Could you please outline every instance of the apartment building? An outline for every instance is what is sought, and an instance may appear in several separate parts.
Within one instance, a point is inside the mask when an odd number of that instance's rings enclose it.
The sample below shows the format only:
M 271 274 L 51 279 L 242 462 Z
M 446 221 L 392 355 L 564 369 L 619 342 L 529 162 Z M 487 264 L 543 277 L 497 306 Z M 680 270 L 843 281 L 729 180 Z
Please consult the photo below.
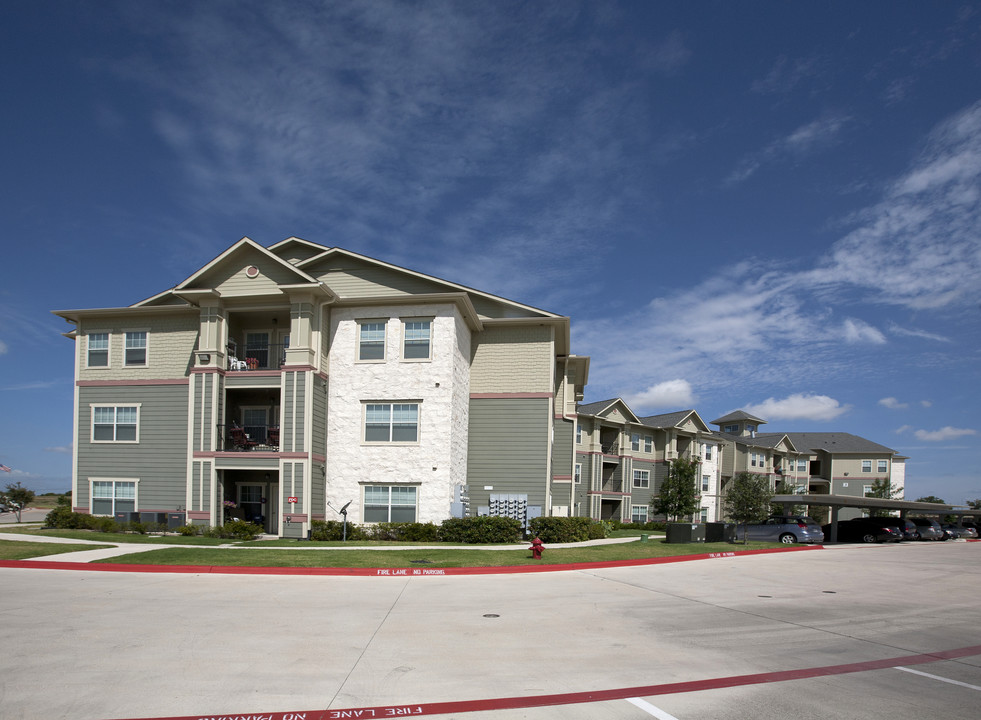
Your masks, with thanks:
M 143 301 L 125 307 L 56 311 L 71 324 L 75 351 L 73 502 L 77 512 L 110 515 L 120 512 L 183 512 L 190 523 L 218 525 L 231 516 L 258 522 L 266 532 L 285 537 L 304 537 L 314 519 L 339 519 L 343 507 L 350 522 L 440 521 L 457 514 L 508 514 L 526 521 L 537 514 L 568 513 L 573 502 L 575 407 L 588 379 L 589 359 L 570 354 L 569 318 L 345 250 L 292 237 L 266 248 L 245 237 L 182 282 Z

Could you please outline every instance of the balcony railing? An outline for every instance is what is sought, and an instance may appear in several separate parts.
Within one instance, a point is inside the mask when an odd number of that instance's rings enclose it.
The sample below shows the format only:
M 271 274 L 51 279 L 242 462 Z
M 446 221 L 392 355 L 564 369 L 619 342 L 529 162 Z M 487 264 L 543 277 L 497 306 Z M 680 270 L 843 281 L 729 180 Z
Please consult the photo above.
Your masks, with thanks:
M 251 451 L 278 451 L 280 442 L 280 426 L 254 425 L 241 426 L 237 424 L 217 425 L 218 437 L 217 447 L 221 450 L 234 452 Z
M 228 348 L 228 369 L 235 371 L 245 371 L 279 369 L 285 362 L 288 345 L 284 344 L 265 344 L 253 346 L 246 346 L 237 350 L 231 347 Z

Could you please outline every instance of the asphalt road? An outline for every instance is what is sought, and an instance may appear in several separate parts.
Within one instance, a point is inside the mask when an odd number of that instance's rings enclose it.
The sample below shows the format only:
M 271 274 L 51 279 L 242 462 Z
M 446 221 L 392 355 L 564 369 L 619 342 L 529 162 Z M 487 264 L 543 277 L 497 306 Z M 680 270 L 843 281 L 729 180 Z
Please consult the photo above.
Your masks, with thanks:
M 51 509 L 25 508 L 21 514 L 21 523 L 36 523 L 43 522 L 50 510 Z M 16 524 L 18 519 L 15 512 L 0 512 L 0 525 L 5 524 Z
M 0 568 L 0 618 L 4 630 L 0 666 L 0 717 L 105 720 L 120 718 L 320 718 L 434 715 L 441 717 L 548 718 L 777 719 L 976 717 L 981 701 L 981 543 L 952 542 L 872 546 L 842 546 L 816 551 L 713 559 L 663 565 L 520 575 L 343 578 L 339 577 L 135 574 Z

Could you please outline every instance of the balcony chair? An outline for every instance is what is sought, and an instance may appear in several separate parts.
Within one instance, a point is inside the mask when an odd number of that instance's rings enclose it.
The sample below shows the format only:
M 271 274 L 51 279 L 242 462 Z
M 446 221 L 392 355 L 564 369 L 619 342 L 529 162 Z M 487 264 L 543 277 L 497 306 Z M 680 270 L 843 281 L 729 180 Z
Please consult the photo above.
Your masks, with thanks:
M 269 427 L 267 433 L 267 444 L 272 447 L 278 450 L 280 443 L 280 429 L 277 427 Z
M 234 426 L 229 428 L 229 436 L 235 450 L 252 450 L 258 443 L 249 438 L 249 437 L 241 427 Z

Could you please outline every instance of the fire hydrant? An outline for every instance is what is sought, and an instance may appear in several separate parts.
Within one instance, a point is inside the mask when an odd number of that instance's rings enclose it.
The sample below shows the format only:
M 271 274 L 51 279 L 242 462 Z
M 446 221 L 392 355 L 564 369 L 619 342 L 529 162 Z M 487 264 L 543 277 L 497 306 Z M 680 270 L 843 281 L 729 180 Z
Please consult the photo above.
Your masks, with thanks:
M 541 559 L 543 550 L 545 549 L 543 544 L 539 537 L 535 537 L 533 541 L 532 540 L 532 545 L 529 549 L 532 551 L 534 559 Z

